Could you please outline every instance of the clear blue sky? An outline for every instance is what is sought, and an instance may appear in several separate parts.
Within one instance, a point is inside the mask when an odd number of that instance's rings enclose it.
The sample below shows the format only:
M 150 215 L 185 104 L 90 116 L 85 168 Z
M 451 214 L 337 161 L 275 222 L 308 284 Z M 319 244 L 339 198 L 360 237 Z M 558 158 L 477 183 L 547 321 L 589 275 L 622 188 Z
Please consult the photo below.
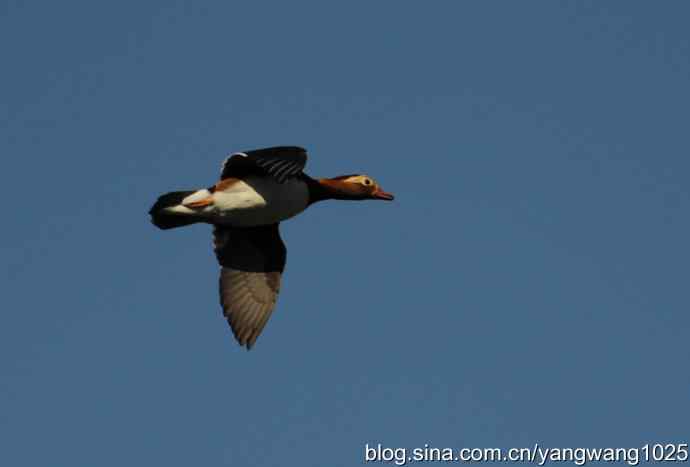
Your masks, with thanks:
M 0 464 L 10 466 L 349 466 L 361 464 L 365 442 L 393 447 L 455 447 L 590 446 L 633 447 L 650 442 L 687 442 L 690 435 L 690 292 L 690 130 L 690 6 L 681 2 L 227 2 L 32 2 L 4 1 L 0 7 L 0 103 L 3 204 L 0 347 Z M 254 350 L 246 353 L 234 342 L 217 303 L 217 269 L 207 225 L 162 233 L 149 224 L 147 210 L 160 192 L 211 185 L 226 153 L 277 144 L 303 145 L 310 151 L 308 172 L 316 177 L 367 172 L 397 196 L 395 203 L 325 203 L 282 225 L 289 259 L 279 306 Z

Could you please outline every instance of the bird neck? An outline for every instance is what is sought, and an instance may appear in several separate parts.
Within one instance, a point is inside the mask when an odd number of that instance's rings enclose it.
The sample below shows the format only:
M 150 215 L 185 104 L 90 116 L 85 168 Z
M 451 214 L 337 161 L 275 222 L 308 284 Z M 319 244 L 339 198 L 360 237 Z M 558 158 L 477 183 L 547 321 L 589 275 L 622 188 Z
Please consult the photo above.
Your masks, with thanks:
M 321 201 L 328 200 L 356 200 L 361 199 L 361 194 L 353 190 L 352 184 L 337 178 L 321 178 L 319 179 L 309 179 L 308 184 L 310 195 L 310 204 Z

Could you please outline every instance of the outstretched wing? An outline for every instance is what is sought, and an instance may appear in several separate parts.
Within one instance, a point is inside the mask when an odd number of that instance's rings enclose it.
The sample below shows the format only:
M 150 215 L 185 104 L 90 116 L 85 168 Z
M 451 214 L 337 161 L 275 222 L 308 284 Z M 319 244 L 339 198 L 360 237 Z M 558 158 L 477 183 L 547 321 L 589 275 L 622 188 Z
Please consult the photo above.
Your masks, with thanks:
M 276 303 L 280 287 L 282 273 L 286 259 L 286 249 L 279 234 L 278 223 L 273 225 L 242 228 L 214 226 L 214 251 L 221 266 L 220 277 L 220 300 L 223 312 L 237 341 L 249 350 L 253 345 L 269 319 Z
M 240 178 L 251 173 L 266 173 L 273 177 L 280 183 L 301 173 L 306 165 L 307 159 L 307 155 L 306 150 L 300 147 L 290 146 L 281 146 L 236 153 L 227 158 L 223 165 L 220 180 L 231 177 Z

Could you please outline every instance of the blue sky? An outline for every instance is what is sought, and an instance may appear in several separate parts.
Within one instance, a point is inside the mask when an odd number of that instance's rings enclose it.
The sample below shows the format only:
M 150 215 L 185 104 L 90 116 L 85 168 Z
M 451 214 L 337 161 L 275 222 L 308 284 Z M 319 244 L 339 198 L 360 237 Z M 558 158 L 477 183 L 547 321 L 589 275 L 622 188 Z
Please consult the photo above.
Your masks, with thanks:
M 0 5 L 0 104 L 3 201 L 0 349 L 0 464 L 16 466 L 229 465 L 346 466 L 362 464 L 365 443 L 397 447 L 466 447 L 581 446 L 634 447 L 653 442 L 687 442 L 690 431 L 689 320 L 690 208 L 690 61 L 689 6 L 679 2 L 164 2 L 5 2 Z M 251 353 L 237 347 L 217 305 L 217 271 L 207 225 L 162 233 L 149 224 L 146 212 L 160 192 L 211 185 L 227 153 L 277 144 L 303 145 L 310 151 L 308 173 L 322 177 L 363 171 L 396 195 L 395 203 L 322 203 L 282 226 L 289 259 L 277 310 Z

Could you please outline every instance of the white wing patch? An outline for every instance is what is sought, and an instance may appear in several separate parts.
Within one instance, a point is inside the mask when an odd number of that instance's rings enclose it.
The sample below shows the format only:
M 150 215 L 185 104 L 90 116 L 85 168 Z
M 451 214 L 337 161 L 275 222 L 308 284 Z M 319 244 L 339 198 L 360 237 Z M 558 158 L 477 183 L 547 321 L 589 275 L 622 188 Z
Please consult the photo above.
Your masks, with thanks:
M 184 198 L 181 204 L 186 205 L 208 198 L 211 194 L 208 189 L 201 189 Z

